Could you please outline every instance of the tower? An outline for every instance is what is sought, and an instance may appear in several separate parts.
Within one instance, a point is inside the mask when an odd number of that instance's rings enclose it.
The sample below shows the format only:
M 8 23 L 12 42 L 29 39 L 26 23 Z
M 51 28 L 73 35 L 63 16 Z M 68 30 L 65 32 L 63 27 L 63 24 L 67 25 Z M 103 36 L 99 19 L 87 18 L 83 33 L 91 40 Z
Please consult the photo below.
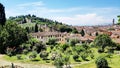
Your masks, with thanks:
M 113 24 L 114 26 L 115 24 L 115 20 L 114 18 L 112 22 Z

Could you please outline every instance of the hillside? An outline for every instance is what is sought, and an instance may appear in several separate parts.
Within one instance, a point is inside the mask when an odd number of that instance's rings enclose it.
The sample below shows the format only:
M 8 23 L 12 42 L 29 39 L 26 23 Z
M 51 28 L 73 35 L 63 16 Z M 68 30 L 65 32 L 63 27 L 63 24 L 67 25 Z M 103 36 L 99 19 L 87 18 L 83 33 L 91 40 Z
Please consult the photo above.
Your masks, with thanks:
M 29 15 L 22 15 L 14 17 L 9 17 L 8 21 L 11 20 L 9 21 L 13 21 L 19 24 L 23 27 L 25 28 L 29 28 L 28 27 L 34 30 L 34 27 L 36 23 L 38 26 L 38 30 L 41 31 L 55 31 L 62 32 L 66 32 L 71 33 L 69 32 L 75 33 L 79 32 L 74 28 L 66 24 L 61 23 L 63 22 L 54 21 L 46 18 L 36 17 L 38 16 L 27 14 Z

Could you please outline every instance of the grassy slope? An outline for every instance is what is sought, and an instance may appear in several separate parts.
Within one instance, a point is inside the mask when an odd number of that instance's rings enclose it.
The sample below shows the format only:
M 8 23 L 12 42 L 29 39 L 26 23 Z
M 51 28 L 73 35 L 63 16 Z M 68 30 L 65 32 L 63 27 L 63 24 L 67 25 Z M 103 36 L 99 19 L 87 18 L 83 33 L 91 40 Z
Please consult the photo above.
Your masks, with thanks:
M 13 57 L 5 56 L 4 58 L 6 60 L 14 62 L 31 63 L 31 64 L 48 64 L 51 65 L 53 63 L 53 61 L 49 60 L 49 63 L 46 63 L 46 61 L 44 61 L 39 57 L 39 55 L 37 56 L 36 60 L 38 60 L 38 61 L 32 61 L 26 58 L 26 59 L 23 59 L 23 60 L 18 60 L 16 56 L 12 56 Z M 95 61 L 94 60 L 91 60 L 87 62 L 87 61 L 84 61 L 83 60 L 81 62 L 76 62 L 73 60 L 72 56 L 70 56 L 70 61 L 72 63 L 72 65 L 74 65 L 75 67 L 74 68 L 96 68 Z M 111 68 L 120 68 L 120 55 L 116 55 L 115 54 L 112 56 L 112 58 L 107 58 L 109 65 Z M 96 48 L 91 48 L 94 51 L 95 58 L 98 57 L 99 55 L 107 55 L 105 53 L 100 54 L 98 53 Z M 21 55 L 22 56 L 22 58 L 24 58 L 27 57 L 29 54 L 26 55 L 23 55 L 23 54 Z M 49 47 L 47 48 L 47 52 L 51 51 L 51 49 Z M 60 51 L 57 51 L 60 52 Z M 50 56 L 49 56 L 50 57 Z M 75 65 L 76 65 L 76 66 Z
M 109 67 L 114 68 L 120 68 L 120 55 L 113 55 L 112 58 L 107 58 L 108 64 L 109 62 Z M 95 61 L 93 62 L 88 63 L 81 65 L 76 66 L 73 68 L 96 68 Z

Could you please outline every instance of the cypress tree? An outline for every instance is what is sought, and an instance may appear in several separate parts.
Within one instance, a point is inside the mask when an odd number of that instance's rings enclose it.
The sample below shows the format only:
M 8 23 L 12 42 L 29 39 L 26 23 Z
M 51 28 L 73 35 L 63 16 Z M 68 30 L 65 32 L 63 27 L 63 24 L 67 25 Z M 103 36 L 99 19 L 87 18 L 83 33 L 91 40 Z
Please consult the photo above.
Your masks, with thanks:
M 0 23 L 2 26 L 5 25 L 6 19 L 4 7 L 5 8 L 3 5 L 3 4 L 0 3 Z
M 38 32 L 38 26 L 39 25 L 35 24 L 35 32 Z
M 83 36 L 85 35 L 85 34 L 84 30 L 82 29 L 80 33 L 82 37 Z

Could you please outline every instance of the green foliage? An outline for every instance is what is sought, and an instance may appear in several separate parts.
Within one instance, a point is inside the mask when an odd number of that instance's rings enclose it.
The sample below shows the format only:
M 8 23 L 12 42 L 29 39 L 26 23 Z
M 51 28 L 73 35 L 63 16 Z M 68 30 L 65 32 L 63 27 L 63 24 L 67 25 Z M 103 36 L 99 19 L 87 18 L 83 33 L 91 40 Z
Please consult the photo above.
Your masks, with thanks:
M 46 51 L 42 51 L 40 54 L 40 56 L 43 60 L 47 60 L 48 54 Z
M 85 35 L 85 34 L 84 30 L 82 29 L 80 33 L 82 37 L 83 36 Z
M 33 51 L 37 51 L 37 53 L 40 53 L 42 50 L 46 50 L 46 44 L 45 46 L 42 42 L 38 42 L 37 44 L 36 42 L 32 49 Z
M 69 42 L 70 47 L 71 46 L 75 46 L 75 44 L 79 43 L 78 39 L 70 39 Z
M 15 50 L 17 49 L 13 48 L 7 48 L 6 53 L 7 55 L 11 57 L 11 56 L 15 55 Z
M 107 61 L 104 57 L 100 56 L 96 59 L 95 63 L 97 67 L 98 68 L 108 68 L 108 62 Z
M 18 55 L 16 56 L 18 60 L 22 60 L 22 56 L 20 55 Z
M 84 49 L 82 45 L 78 45 L 76 46 L 75 47 L 75 51 L 79 54 L 84 51 L 85 51 L 85 47 Z
M 38 32 L 38 26 L 39 25 L 35 24 L 35 32 Z
M 58 30 L 58 31 L 63 32 L 72 32 L 72 28 L 69 27 L 64 25 L 59 25 Z
M 116 16 L 118 17 L 118 21 L 117 24 L 120 25 L 120 15 Z
M 70 68 L 70 56 L 68 55 L 66 55 L 63 57 L 64 63 L 66 66 L 66 68 Z M 68 65 L 69 65 L 69 66 L 68 67 Z
M 75 28 L 73 28 L 72 31 L 72 33 L 78 33 L 77 29 Z
M 65 51 L 69 46 L 69 44 L 65 44 L 61 45 L 62 50 Z
M 0 25 L 3 25 L 1 26 L 5 25 L 6 20 L 5 11 L 3 4 L 0 3 L 0 15 L 1 13 L 0 18 Z
M 113 43 L 111 39 L 108 35 L 104 34 L 101 35 L 99 35 L 95 38 L 94 43 L 95 45 L 99 47 L 100 51 L 104 51 L 104 49 L 107 45 L 108 46 L 110 47 L 114 45 L 110 45 Z
M 29 56 L 30 59 L 33 60 L 37 57 L 37 52 L 35 51 L 33 51 Z
M 79 55 L 75 54 L 74 53 L 73 58 L 76 62 L 77 61 L 79 57 Z
M 64 65 L 63 58 L 58 58 L 54 60 L 54 64 L 56 67 L 57 68 L 64 68 L 62 66 Z
M 99 35 L 97 31 L 95 34 L 95 36 L 98 36 Z
M 24 49 L 23 52 L 23 54 L 28 54 L 29 51 L 26 49 Z
M 82 52 L 80 55 L 83 60 L 88 60 L 86 58 L 88 57 L 88 53 Z
M 18 48 L 20 44 L 21 44 L 27 41 L 28 40 L 26 31 L 15 23 L 11 21 L 8 21 L 5 25 L 0 32 L 0 45 L 1 49 L 0 47 L 1 52 L 0 50 L 1 53 L 5 53 L 6 48 L 8 47 L 13 48 L 14 47 Z
M 55 38 L 49 38 L 48 42 L 45 44 L 50 45 L 56 45 L 57 41 L 57 39 Z

